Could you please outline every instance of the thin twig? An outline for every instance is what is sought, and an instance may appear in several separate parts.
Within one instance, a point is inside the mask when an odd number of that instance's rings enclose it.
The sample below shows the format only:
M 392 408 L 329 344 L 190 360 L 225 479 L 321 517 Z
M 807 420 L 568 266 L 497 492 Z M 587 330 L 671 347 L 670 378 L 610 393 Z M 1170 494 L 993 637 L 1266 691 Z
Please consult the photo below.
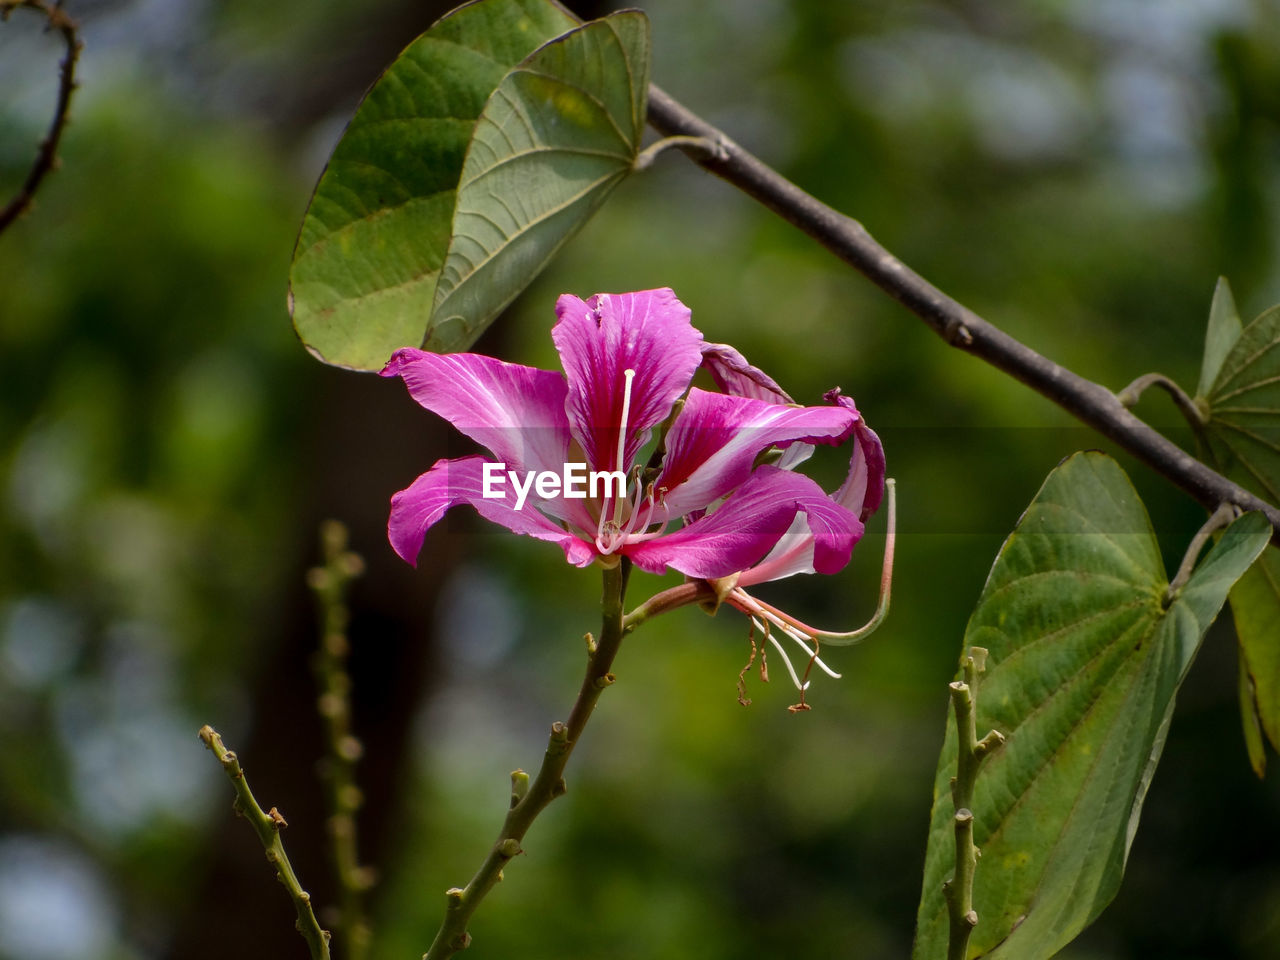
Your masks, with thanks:
M 1248 510 L 1262 510 L 1273 526 L 1273 542 L 1280 544 L 1280 510 L 1217 473 L 1134 416 L 1111 391 L 1056 364 L 1016 340 L 930 284 L 879 244 L 859 222 L 829 207 L 796 186 L 658 88 L 650 86 L 648 120 L 662 134 L 701 137 L 719 141 L 728 156 L 723 161 L 694 154 L 693 160 L 754 198 L 823 245 L 920 318 L 950 345 L 975 355 L 1026 384 L 1107 437 L 1190 494 L 1209 510 L 1227 501 Z
M 944 883 L 943 888 L 950 918 L 948 960 L 965 960 L 969 938 L 979 919 L 973 907 L 973 884 L 980 852 L 974 842 L 974 815 L 972 811 L 974 787 L 982 761 L 1005 740 L 1003 735 L 993 729 L 980 742 L 976 735 L 976 706 L 979 676 L 985 668 L 987 649 L 971 646 L 964 660 L 963 671 L 965 679 L 949 684 L 957 724 L 958 742 L 957 774 L 951 783 L 954 810 L 955 848 L 955 871 L 953 877 Z
M 297 928 L 307 943 L 313 960 L 329 960 L 330 933 L 320 927 L 312 907 L 310 896 L 302 887 L 285 852 L 279 832 L 288 824 L 275 807 L 265 813 L 254 797 L 235 753 L 227 749 L 218 733 L 208 724 L 199 730 L 199 737 L 218 759 L 236 791 L 235 811 L 250 822 L 263 846 L 269 863 L 274 867 L 277 877 L 287 890 L 297 912 Z
M 59 86 L 54 115 L 48 133 L 40 145 L 36 159 L 26 179 L 16 194 L 0 212 L 0 232 L 2 232 L 29 207 L 42 181 L 57 165 L 57 150 L 67 122 L 71 96 L 76 87 L 75 70 L 83 44 L 79 41 L 76 23 L 56 4 L 51 5 L 44 0 L 0 0 L 0 20 L 7 20 L 12 11 L 19 8 L 31 9 L 44 13 L 50 28 L 62 34 L 68 51 L 61 62 Z
M 345 600 L 347 585 L 364 571 L 363 558 L 347 550 L 347 529 L 338 521 L 327 521 L 321 528 L 321 543 L 325 564 L 308 571 L 308 584 L 316 595 L 322 635 L 313 665 L 319 691 L 317 706 L 325 730 L 326 755 L 322 770 L 329 818 L 327 825 L 339 898 L 339 924 L 348 960 L 364 960 L 368 953 L 370 930 L 366 917 L 364 895 L 372 884 L 372 870 L 359 865 L 356 816 L 363 799 L 355 779 L 355 766 L 362 753 L 362 744 L 352 733 L 350 697 L 351 682 L 345 666 L 350 648 L 346 633 L 349 616 Z
M 554 722 L 542 764 L 533 780 L 522 770 L 513 771 L 511 805 L 495 843 L 479 869 L 465 888 L 453 888 L 446 892 L 446 916 L 423 960 L 442 960 L 469 946 L 471 939 L 467 929 L 471 917 L 485 896 L 502 877 L 502 868 L 522 851 L 521 841 L 536 818 L 551 802 L 567 791 L 563 774 L 568 761 L 603 690 L 614 682 L 611 666 L 623 639 L 623 600 L 630 562 L 624 559 L 618 566 L 604 571 L 602 628 L 599 640 L 589 646 L 588 667 L 567 723 Z

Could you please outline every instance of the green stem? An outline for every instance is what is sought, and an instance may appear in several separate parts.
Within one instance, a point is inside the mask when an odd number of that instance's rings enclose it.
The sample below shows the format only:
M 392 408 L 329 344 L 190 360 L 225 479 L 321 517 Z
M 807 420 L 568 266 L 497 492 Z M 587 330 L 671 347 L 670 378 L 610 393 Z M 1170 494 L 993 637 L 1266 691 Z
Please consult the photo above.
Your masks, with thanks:
M 521 842 L 535 819 L 553 800 L 565 793 L 564 769 L 603 691 L 615 681 L 610 669 L 625 633 L 623 623 L 623 600 L 630 562 L 624 559 L 618 566 L 605 569 L 602 602 L 602 625 L 600 639 L 589 647 L 588 667 L 567 723 L 557 722 L 552 725 L 548 746 L 540 768 L 531 782 L 524 770 L 513 771 L 511 805 L 496 841 L 478 870 L 465 888 L 453 888 L 446 892 L 446 915 L 423 960 L 442 960 L 469 946 L 471 939 L 467 929 L 471 917 L 490 890 L 502 877 L 502 868 L 521 851 Z
M 973 883 L 980 851 L 974 842 L 973 794 L 978 773 L 984 759 L 1005 740 L 1003 735 L 993 730 L 979 741 L 976 734 L 976 705 L 979 675 L 984 671 L 987 650 L 972 646 L 963 664 L 964 680 L 950 683 L 951 698 L 956 718 L 959 745 L 956 777 L 950 782 L 955 814 L 955 875 L 944 884 L 944 894 L 948 906 L 950 922 L 948 960 L 966 960 L 969 936 L 979 921 L 973 906 Z
M 309 895 L 302 887 L 285 852 L 279 832 L 288 824 L 275 807 L 265 813 L 254 797 L 235 753 L 227 749 L 218 733 L 208 724 L 199 730 L 200 738 L 220 762 L 236 791 L 235 811 L 250 822 L 263 846 L 268 860 L 275 869 L 277 877 L 287 890 L 297 912 L 297 928 L 307 943 L 313 960 L 329 960 L 329 932 L 321 928 L 314 913 Z
M 308 572 L 308 584 L 316 595 L 322 638 L 313 663 L 318 689 L 317 707 L 325 733 L 326 755 L 321 769 L 325 790 L 331 853 L 339 899 L 339 926 L 349 960 L 363 960 L 367 957 L 371 935 L 365 912 L 365 894 L 373 882 L 370 870 L 359 865 L 356 814 L 364 800 L 355 779 L 355 766 L 364 748 L 352 733 L 350 695 L 351 682 L 346 667 L 349 648 L 347 629 L 349 614 L 345 598 L 349 583 L 363 572 L 363 558 L 347 550 L 347 529 L 338 521 L 328 521 L 321 527 L 321 543 L 325 564 Z

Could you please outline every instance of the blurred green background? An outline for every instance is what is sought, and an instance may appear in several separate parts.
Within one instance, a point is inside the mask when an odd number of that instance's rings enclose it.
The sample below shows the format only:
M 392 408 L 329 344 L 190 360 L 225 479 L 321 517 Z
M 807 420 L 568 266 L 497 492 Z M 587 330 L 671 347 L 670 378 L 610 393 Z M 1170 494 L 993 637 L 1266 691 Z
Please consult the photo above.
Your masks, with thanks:
M 376 867 L 376 957 L 419 957 L 431 940 L 447 886 L 464 883 L 487 848 L 506 803 L 508 770 L 537 764 L 548 724 L 566 713 L 582 669 L 581 634 L 595 628 L 598 582 L 547 545 L 492 532 L 459 511 L 432 536 L 416 573 L 393 557 L 384 537 L 387 498 L 438 458 L 465 450 L 393 383 L 320 366 L 294 340 L 283 301 L 291 247 L 312 186 L 364 87 L 448 5 L 412 0 L 67 0 L 87 43 L 63 161 L 30 214 L 0 237 L 0 958 L 28 960 L 307 956 L 289 907 L 195 729 L 209 721 L 239 750 L 260 799 L 286 813 L 290 852 L 319 904 L 331 903 L 314 761 L 322 751 L 308 666 L 315 621 L 303 582 L 321 517 L 342 518 L 371 567 L 352 597 L 356 728 L 365 743 L 362 851 Z M 554 296 L 672 285 L 709 339 L 732 341 L 803 401 L 841 384 L 884 438 L 903 517 L 894 612 L 871 642 L 830 656 L 845 679 L 816 683 L 803 716 L 781 670 L 741 708 L 733 690 L 747 651 L 745 621 L 684 609 L 636 633 L 569 773 L 570 793 L 545 813 L 473 927 L 472 957 L 734 958 L 750 955 L 901 958 L 909 952 L 937 750 L 964 623 L 1000 542 L 1059 458 L 1100 440 L 1006 377 L 954 351 L 813 243 L 674 155 L 627 184 L 477 348 L 550 367 Z M 854 216 L 923 275 L 1052 359 L 1113 388 L 1157 368 L 1192 388 L 1216 276 L 1229 276 L 1246 319 L 1280 299 L 1280 7 L 1272 0 L 1041 0 L 1025 3 L 652 0 L 656 82 L 815 194 Z M 1280 777 L 1253 778 L 1239 737 L 1233 636 L 1216 626 L 1184 690 L 1118 900 L 1064 957 L 1272 959 L 1280 955 Z M 51 111 L 59 46 L 22 10 L 0 28 L 0 188 L 20 184 Z M 878 517 L 850 568 L 835 579 L 784 581 L 761 593 L 807 619 L 852 628 L 872 611 L 884 528 Z M 1188 499 L 1124 457 L 1173 564 L 1204 514 Z M 1166 397 L 1150 396 L 1137 411 L 1182 436 Z M 633 602 L 663 584 L 635 575 Z M 836 454 L 816 464 L 830 482 L 842 468 Z M 579 14 L 601 15 L 610 3 L 577 3 Z

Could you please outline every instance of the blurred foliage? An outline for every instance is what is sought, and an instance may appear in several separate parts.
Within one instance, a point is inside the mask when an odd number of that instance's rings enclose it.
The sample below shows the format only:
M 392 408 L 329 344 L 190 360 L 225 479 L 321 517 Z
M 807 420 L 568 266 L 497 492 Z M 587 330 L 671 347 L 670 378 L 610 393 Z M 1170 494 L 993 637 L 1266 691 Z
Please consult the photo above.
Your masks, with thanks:
M 432 16 L 417 0 L 267 4 L 68 0 L 86 32 L 84 78 L 62 159 L 30 214 L 0 238 L 0 958 L 158 957 L 177 949 L 184 924 L 210 931 L 200 880 L 223 848 L 254 845 L 246 827 L 215 819 L 230 799 L 193 732 L 210 720 L 237 746 L 284 677 L 261 673 L 297 621 L 317 489 L 380 450 L 346 445 L 339 412 L 395 391 L 377 378 L 322 371 L 292 338 L 283 299 L 292 241 L 324 158 L 362 90 Z M 569 771 L 569 794 L 546 813 L 473 927 L 475 957 L 906 956 L 918 894 L 933 777 L 963 627 L 1001 540 L 1059 458 L 1100 441 L 1015 382 L 955 352 L 801 235 L 677 157 L 629 180 L 497 327 L 486 348 L 522 362 L 555 365 L 548 332 L 555 295 L 672 285 L 709 339 L 732 341 L 803 401 L 840 383 L 884 438 L 904 524 L 893 613 L 872 641 L 831 656 L 846 678 L 815 685 L 812 712 L 796 718 L 782 671 L 742 709 L 733 690 L 747 651 L 745 621 L 684 610 L 646 626 L 623 646 L 618 675 Z M 655 81 L 820 197 L 853 215 L 922 274 L 1054 360 L 1115 388 L 1154 368 L 1193 383 L 1215 277 L 1229 275 L 1246 318 L 1280 300 L 1275 230 L 1280 203 L 1280 12 L 1271 0 L 1029 4 L 653 0 Z M 420 956 L 437 924 L 444 889 L 469 877 L 498 825 L 511 768 L 533 765 L 576 688 L 599 586 L 544 545 L 489 533 L 459 516 L 432 549 L 467 554 L 444 582 L 432 640 L 438 648 L 401 766 L 398 805 L 374 811 L 393 837 L 378 853 L 377 957 Z M 1279 781 L 1253 779 L 1238 732 L 1233 641 L 1226 623 L 1212 630 L 1182 694 L 1119 899 L 1064 957 L 1270 958 L 1280 933 Z M 58 53 L 51 41 L 17 20 L 0 30 L 0 191 L 19 181 L 48 117 Z M 884 520 L 878 520 L 845 574 L 772 584 L 767 599 L 832 628 L 859 624 L 872 611 Z M 1122 456 L 1152 515 L 1170 569 L 1204 516 L 1192 502 Z M 214 891 L 217 912 L 241 896 L 304 957 L 283 897 L 260 862 L 260 885 Z M 373 493 L 354 484 L 333 508 L 342 519 L 375 514 L 410 471 Z M 428 417 L 400 394 L 387 430 L 412 449 Z M 1167 398 L 1151 395 L 1136 410 L 1160 425 L 1177 422 Z M 357 544 L 374 565 L 388 548 L 356 529 Z M 403 652 L 388 647 L 377 668 L 393 676 Z M 319 757 L 320 741 L 297 736 L 293 753 Z M 816 463 L 831 482 L 843 466 L 835 454 Z M 417 470 L 453 451 L 421 447 Z M 660 583 L 637 574 L 633 602 Z

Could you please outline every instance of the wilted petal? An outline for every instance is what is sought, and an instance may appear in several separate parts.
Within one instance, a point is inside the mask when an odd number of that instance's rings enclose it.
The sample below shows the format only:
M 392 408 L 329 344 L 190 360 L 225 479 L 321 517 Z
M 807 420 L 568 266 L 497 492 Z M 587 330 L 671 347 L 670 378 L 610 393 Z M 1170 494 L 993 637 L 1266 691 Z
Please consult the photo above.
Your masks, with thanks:
M 848 477 L 832 497 L 865 521 L 879 507 L 883 497 L 886 466 L 883 447 L 877 435 L 859 416 L 854 432 L 854 443 Z M 852 399 L 841 394 L 838 387 L 825 395 L 826 400 L 858 415 Z
M 592 469 L 626 469 L 649 435 L 649 429 L 667 417 L 675 400 L 685 391 L 701 360 L 701 334 L 690 325 L 690 312 L 668 288 L 624 294 L 597 294 L 585 302 L 572 295 L 561 295 L 556 306 L 558 322 L 551 332 L 568 378 L 567 414 L 573 436 L 582 446 Z M 631 388 L 623 464 L 616 463 L 618 439 L 627 389 L 624 370 L 636 371 Z
M 795 473 L 763 465 L 716 510 L 680 530 L 646 542 L 630 545 L 623 551 L 642 569 L 658 573 L 668 566 L 694 578 L 713 579 L 746 570 L 766 555 L 789 530 L 798 512 L 804 514 L 813 537 L 813 566 L 819 573 L 832 574 L 847 565 L 853 546 L 863 534 L 863 525 L 855 515 L 829 498 L 813 480 Z
M 729 394 L 757 399 L 779 404 L 790 404 L 795 402 L 776 382 L 761 370 L 751 365 L 739 351 L 727 344 L 704 343 L 702 365 L 708 371 L 722 391 Z
M 817 407 L 784 406 L 746 397 L 711 393 L 693 387 L 667 435 L 663 471 L 655 486 L 665 490 L 665 505 L 670 516 L 680 516 L 716 501 L 747 479 L 758 454 L 772 445 L 799 442 L 839 444 L 855 426 L 856 414 L 839 406 Z
M 540 513 L 532 502 L 526 502 L 522 509 L 516 510 L 514 494 L 509 483 L 494 486 L 505 495 L 500 499 L 484 498 L 483 467 L 487 458 L 474 456 L 453 460 L 440 460 L 405 489 L 392 496 L 387 536 L 398 555 L 415 566 L 428 529 L 441 519 L 449 508 L 463 503 L 472 505 L 481 516 L 514 532 L 559 544 L 564 551 L 569 562 L 581 567 L 590 563 L 597 553 L 593 546 L 574 536 Z
M 505 462 L 511 470 L 561 470 L 566 459 L 570 437 L 564 406 L 567 387 L 559 373 L 505 362 L 481 354 L 439 354 L 411 348 L 398 349 L 381 373 L 383 377 L 401 376 L 412 397 L 424 407 L 447 420 L 461 432 L 489 450 L 497 461 Z

